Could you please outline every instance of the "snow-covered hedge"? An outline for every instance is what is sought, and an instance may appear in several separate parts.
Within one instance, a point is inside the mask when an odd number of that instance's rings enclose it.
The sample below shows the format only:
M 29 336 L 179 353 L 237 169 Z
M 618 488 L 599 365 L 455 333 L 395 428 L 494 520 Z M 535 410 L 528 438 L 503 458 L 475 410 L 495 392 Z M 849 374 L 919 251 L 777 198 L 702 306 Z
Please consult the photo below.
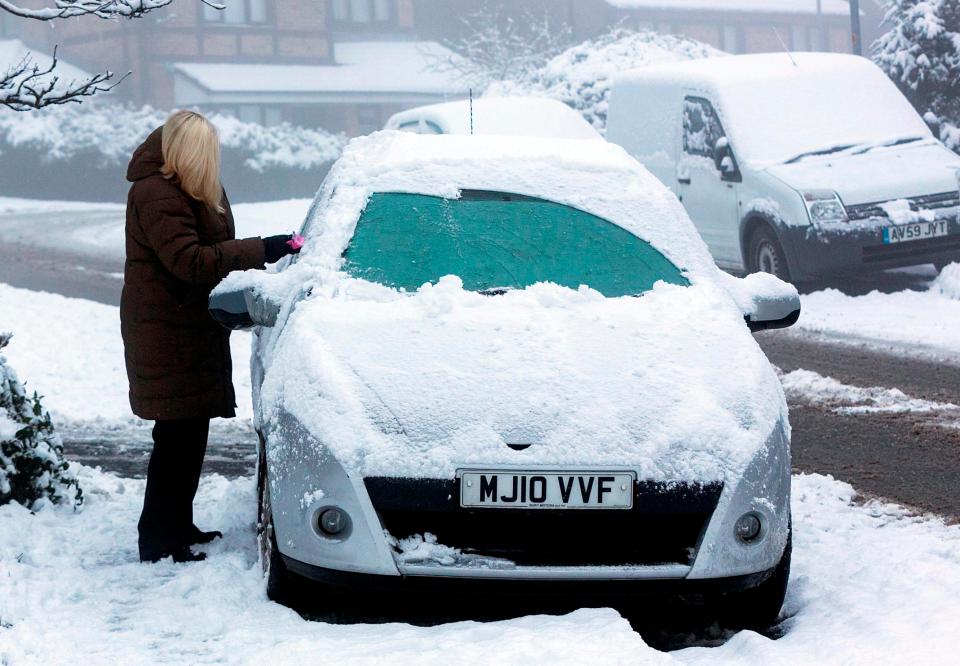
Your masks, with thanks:
M 66 502 L 82 503 L 82 493 L 77 480 L 63 456 L 62 443 L 52 424 L 49 413 L 44 411 L 39 395 L 28 396 L 13 370 L 7 364 L 4 356 L 0 353 L 0 505 L 14 501 L 30 508 L 45 500 L 55 503 Z M 0 350 L 8 344 L 11 335 L 0 333 Z
M 940 124 L 940 138 L 953 150 L 960 152 L 960 0 L 886 0 L 885 24 L 890 28 L 874 45 L 873 58 L 897 84 L 925 119 L 936 119 Z
M 47 199 L 124 200 L 129 185 L 124 179 L 126 165 L 132 153 L 149 133 L 164 122 L 169 112 L 151 108 L 92 102 L 61 106 L 23 113 L 0 109 L 0 195 Z M 270 127 L 240 121 L 232 117 L 212 113 L 211 119 L 219 129 L 222 146 L 222 178 L 232 201 L 254 201 L 312 196 L 330 165 L 338 156 L 347 139 L 342 135 L 284 124 Z
M 701 42 L 672 35 L 663 35 L 650 31 L 634 31 L 616 29 L 606 34 L 572 47 L 553 58 L 542 67 L 529 73 L 520 80 L 494 83 L 485 93 L 490 95 L 519 94 L 543 95 L 557 99 L 578 110 L 601 133 L 605 130 L 609 93 L 614 76 L 626 70 L 650 65 L 724 55 L 721 51 Z
M 147 134 L 164 122 L 169 112 L 145 107 L 88 102 L 83 104 L 52 107 L 28 113 L 0 112 L 0 152 L 5 145 L 34 147 L 49 160 L 64 160 L 92 151 L 105 163 L 126 163 L 133 151 Z M 319 130 L 296 127 L 286 123 L 271 127 L 241 121 L 229 116 L 211 113 L 210 118 L 218 128 L 223 149 L 241 153 L 247 166 L 257 172 L 276 167 L 313 168 L 335 161 L 345 143 L 345 137 Z

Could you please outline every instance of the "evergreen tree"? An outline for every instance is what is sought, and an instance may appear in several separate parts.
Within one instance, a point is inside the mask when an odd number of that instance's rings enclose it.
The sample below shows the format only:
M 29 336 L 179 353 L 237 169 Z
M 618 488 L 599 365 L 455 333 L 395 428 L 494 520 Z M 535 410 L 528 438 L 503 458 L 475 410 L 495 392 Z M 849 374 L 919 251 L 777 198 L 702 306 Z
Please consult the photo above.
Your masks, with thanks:
M 960 153 L 960 0 L 887 0 L 885 23 L 891 29 L 874 44 L 873 58 L 897 84 L 919 112 L 929 121 L 934 120 L 941 124 L 940 138 L 952 148 Z
M 0 506 L 13 500 L 30 508 L 39 500 L 46 499 L 54 503 L 70 501 L 78 505 L 82 502 L 82 493 L 76 477 L 63 457 L 62 442 L 52 424 L 49 413 L 44 411 L 40 396 L 35 393 L 29 396 L 2 354 L 0 354 Z M 0 350 L 10 342 L 10 334 L 0 333 Z

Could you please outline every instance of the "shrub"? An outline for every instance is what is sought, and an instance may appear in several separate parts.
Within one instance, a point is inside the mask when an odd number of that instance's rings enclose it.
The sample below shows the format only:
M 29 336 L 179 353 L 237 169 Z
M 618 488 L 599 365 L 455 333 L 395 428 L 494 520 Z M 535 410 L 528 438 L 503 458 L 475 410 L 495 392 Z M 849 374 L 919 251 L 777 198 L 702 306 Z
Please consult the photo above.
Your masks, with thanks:
M 891 29 L 874 43 L 873 56 L 876 63 L 883 68 L 927 121 L 936 120 L 940 125 L 940 138 L 953 150 L 960 152 L 960 0 L 886 0 L 885 24 Z
M 63 457 L 62 443 L 52 424 L 49 413 L 44 411 L 40 397 L 35 393 L 29 397 L 13 370 L 8 366 L 4 356 L 0 354 L 0 505 L 14 501 L 31 508 L 44 499 L 54 503 L 73 502 L 76 506 L 82 503 L 83 496 L 76 477 Z M 11 336 L 0 332 L 0 350 L 7 345 Z

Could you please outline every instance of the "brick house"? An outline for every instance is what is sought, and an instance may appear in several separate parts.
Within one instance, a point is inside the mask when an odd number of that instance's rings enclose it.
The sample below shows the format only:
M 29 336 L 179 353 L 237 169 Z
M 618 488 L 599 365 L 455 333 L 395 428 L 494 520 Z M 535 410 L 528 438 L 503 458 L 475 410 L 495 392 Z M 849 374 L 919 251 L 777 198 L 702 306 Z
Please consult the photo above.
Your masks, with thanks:
M 410 106 L 461 97 L 466 91 L 453 77 L 430 70 L 430 62 L 449 53 L 438 44 L 416 40 L 414 0 L 222 0 L 227 7 L 221 11 L 194 0 L 184 0 L 132 21 L 105 21 L 90 17 L 47 23 L 18 20 L 18 36 L 34 49 L 49 53 L 57 43 L 63 56 L 91 71 L 133 72 L 117 91 L 117 97 L 162 108 L 187 106 L 230 113 L 244 120 L 272 124 L 284 121 L 357 135 L 376 129 L 394 112 Z

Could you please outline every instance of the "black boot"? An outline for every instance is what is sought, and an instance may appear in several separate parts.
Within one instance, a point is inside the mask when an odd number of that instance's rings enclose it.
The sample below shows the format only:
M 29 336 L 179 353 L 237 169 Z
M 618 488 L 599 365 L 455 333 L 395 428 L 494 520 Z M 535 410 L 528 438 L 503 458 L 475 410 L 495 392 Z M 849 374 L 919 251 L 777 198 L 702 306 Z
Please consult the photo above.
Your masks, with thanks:
M 206 544 L 211 542 L 218 538 L 222 538 L 223 534 L 219 531 L 203 531 L 194 525 L 191 525 L 191 528 L 187 535 L 187 545 L 195 545 Z
M 157 552 L 148 552 L 140 551 L 140 560 L 144 563 L 156 563 L 165 558 L 171 557 L 175 563 L 199 562 L 206 559 L 206 553 L 194 553 L 189 546 L 178 546 L 169 551 Z

